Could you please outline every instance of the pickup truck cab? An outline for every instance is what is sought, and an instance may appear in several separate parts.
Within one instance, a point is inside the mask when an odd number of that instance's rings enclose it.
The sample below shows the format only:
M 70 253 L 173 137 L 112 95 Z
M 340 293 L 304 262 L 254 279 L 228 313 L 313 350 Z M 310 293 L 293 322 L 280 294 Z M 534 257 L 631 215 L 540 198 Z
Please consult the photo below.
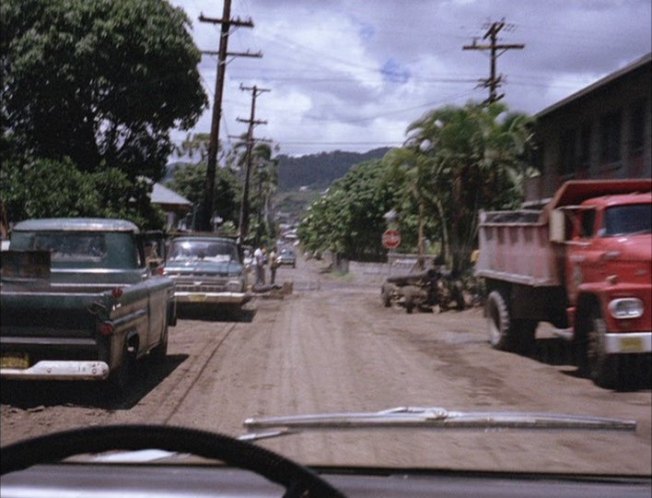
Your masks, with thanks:
M 188 235 L 173 237 L 168 245 L 166 266 L 163 273 L 173 279 L 176 285 L 175 292 L 176 301 L 180 307 L 219 307 L 239 312 L 242 306 L 251 299 L 251 295 L 247 290 L 246 276 L 240 250 L 235 240 L 227 237 L 207 234 L 205 235 Z
M 8 379 L 97 380 L 109 379 L 120 389 L 126 388 L 137 359 L 149 354 L 160 360 L 167 354 L 168 326 L 176 324 L 176 310 L 173 281 L 151 273 L 146 264 L 142 241 L 137 226 L 125 220 L 81 218 L 27 220 L 16 224 L 12 232 L 9 251 L 3 252 L 0 297 L 2 312 L 0 323 L 0 377 Z

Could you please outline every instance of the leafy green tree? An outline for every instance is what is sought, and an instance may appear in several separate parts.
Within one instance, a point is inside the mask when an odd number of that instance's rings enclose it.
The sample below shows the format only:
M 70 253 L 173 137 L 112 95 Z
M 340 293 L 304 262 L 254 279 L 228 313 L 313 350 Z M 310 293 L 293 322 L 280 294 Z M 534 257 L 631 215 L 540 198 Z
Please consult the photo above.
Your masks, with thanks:
M 396 185 L 400 199 L 399 212 L 404 216 L 403 225 L 410 224 L 409 214 L 413 209 L 416 205 L 417 244 L 417 250 L 420 257 L 425 256 L 426 225 L 429 218 L 429 209 L 434 203 L 434 197 L 431 188 L 432 158 L 422 152 L 416 147 L 405 147 L 392 150 L 385 156 L 384 160 L 390 169 L 390 176 L 392 183 Z
M 385 227 L 384 213 L 392 209 L 397 209 L 405 247 L 415 244 L 420 255 L 426 252 L 426 239 L 432 239 L 453 270 L 463 272 L 469 265 L 470 255 L 477 243 L 478 210 L 513 208 L 522 200 L 522 181 L 530 172 L 532 144 L 532 120 L 525 115 L 508 113 L 503 104 L 482 105 L 470 103 L 463 107 L 449 106 L 434 110 L 408 127 L 408 138 L 404 147 L 390 151 L 380 162 L 365 163 L 354 168 L 342 179 L 333 184 L 327 194 L 312 204 L 300 227 L 299 236 L 307 250 L 329 249 L 346 257 L 359 259 L 378 256 L 380 235 Z
M 258 243 L 264 240 L 270 245 L 276 237 L 276 229 L 273 217 L 272 208 L 273 197 L 277 190 L 278 186 L 278 160 L 273 157 L 273 149 L 269 144 L 263 143 L 259 143 L 254 146 L 252 150 L 252 159 L 253 173 L 251 178 L 253 186 L 252 190 L 255 194 L 252 199 L 252 210 L 255 215 L 254 229 L 255 241 Z
M 144 182 L 132 183 L 122 171 L 114 169 L 93 173 L 80 172 L 69 159 L 58 161 L 47 159 L 39 159 L 27 164 L 5 163 L 0 171 L 0 189 L 6 209 L 12 214 L 14 220 L 38 217 L 101 217 L 129 219 L 144 228 L 157 228 L 163 225 L 164 219 L 163 213 L 149 202 L 149 185 Z
M 220 217 L 226 222 L 238 223 L 240 190 L 239 182 L 234 172 L 227 168 L 219 167 L 216 171 L 214 198 L 215 214 Z M 167 186 L 190 200 L 197 210 L 203 201 L 207 166 L 205 163 L 187 164 L 179 165 L 175 171 L 173 179 Z
M 412 162 L 403 162 L 416 172 L 411 175 L 411 183 L 419 186 L 414 195 L 420 206 L 428 206 L 439 222 L 440 235 L 447 260 L 454 270 L 463 271 L 469 264 L 469 257 L 476 243 L 479 210 L 513 208 L 522 200 L 522 180 L 528 173 L 530 154 L 532 143 L 531 119 L 524 115 L 507 113 L 507 107 L 500 103 L 487 106 L 471 103 L 463 107 L 450 106 L 435 110 L 408 127 L 409 137 L 403 154 L 413 158 Z
M 175 149 L 179 157 L 183 157 L 187 156 L 191 159 L 195 159 L 196 164 L 197 163 L 207 162 L 208 151 L 210 140 L 210 134 L 206 133 L 189 133 L 179 146 Z
M 197 67 L 201 56 L 187 30 L 190 22 L 183 11 L 159 0 L 123 0 L 103 1 L 67 0 L 7 0 L 1 3 L 3 27 L 0 42 L 3 78 L 3 124 L 16 140 L 35 156 L 54 159 L 69 157 L 81 170 L 92 171 L 106 167 L 116 167 L 127 172 L 131 178 L 142 175 L 159 180 L 171 148 L 168 131 L 176 125 L 187 128 L 194 124 L 208 102 L 201 85 Z
M 387 226 L 383 215 L 397 203 L 396 187 L 389 181 L 388 166 L 382 160 L 372 160 L 357 165 L 330 187 L 327 193 L 311 205 L 299 228 L 299 236 L 305 249 L 312 251 L 330 250 L 340 257 L 357 260 L 380 260 L 386 254 L 381 245 L 381 236 Z

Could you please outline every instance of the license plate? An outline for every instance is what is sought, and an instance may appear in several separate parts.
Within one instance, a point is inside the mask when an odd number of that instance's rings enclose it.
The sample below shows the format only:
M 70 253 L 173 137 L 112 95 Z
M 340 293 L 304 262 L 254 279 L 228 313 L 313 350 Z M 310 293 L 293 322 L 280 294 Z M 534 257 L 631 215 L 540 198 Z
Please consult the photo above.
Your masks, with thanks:
M 206 300 L 206 296 L 201 294 L 193 294 L 189 295 L 189 300 L 192 302 L 203 302 Z
M 29 368 L 29 356 L 24 353 L 3 353 L 0 357 L 0 368 L 5 369 L 25 369 Z
M 626 353 L 632 353 L 643 352 L 643 340 L 639 337 L 629 337 L 621 339 L 620 346 L 621 352 Z

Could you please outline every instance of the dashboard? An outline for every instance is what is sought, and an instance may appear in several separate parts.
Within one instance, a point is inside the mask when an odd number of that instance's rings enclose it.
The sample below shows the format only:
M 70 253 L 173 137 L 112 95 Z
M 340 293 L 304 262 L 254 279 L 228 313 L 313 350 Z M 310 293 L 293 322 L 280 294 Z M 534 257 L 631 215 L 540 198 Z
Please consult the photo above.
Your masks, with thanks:
M 134 464 L 57 463 L 37 465 L 25 470 L 10 473 L 3 476 L 0 482 L 0 495 L 4 498 L 48 497 L 65 498 L 73 497 L 134 498 L 158 497 L 165 498 L 239 497 L 279 497 L 284 495 L 285 488 L 247 470 L 212 465 Z M 634 478 L 524 474 L 459 472 L 446 471 L 435 472 L 365 469 L 312 469 L 346 496 L 375 498 L 404 497 L 458 497 L 479 496 L 500 498 L 525 496 L 547 498 L 551 496 L 563 498 L 589 497 L 593 498 L 634 497 L 649 498 L 652 494 L 652 480 L 646 477 Z

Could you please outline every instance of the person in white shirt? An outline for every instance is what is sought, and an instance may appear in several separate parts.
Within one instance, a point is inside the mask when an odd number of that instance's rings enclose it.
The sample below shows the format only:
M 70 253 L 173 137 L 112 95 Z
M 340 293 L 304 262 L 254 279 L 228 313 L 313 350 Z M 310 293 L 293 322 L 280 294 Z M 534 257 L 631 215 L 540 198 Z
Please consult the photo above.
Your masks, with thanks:
M 256 285 L 265 285 L 265 247 L 263 246 L 254 250 L 254 262 L 256 274 Z

